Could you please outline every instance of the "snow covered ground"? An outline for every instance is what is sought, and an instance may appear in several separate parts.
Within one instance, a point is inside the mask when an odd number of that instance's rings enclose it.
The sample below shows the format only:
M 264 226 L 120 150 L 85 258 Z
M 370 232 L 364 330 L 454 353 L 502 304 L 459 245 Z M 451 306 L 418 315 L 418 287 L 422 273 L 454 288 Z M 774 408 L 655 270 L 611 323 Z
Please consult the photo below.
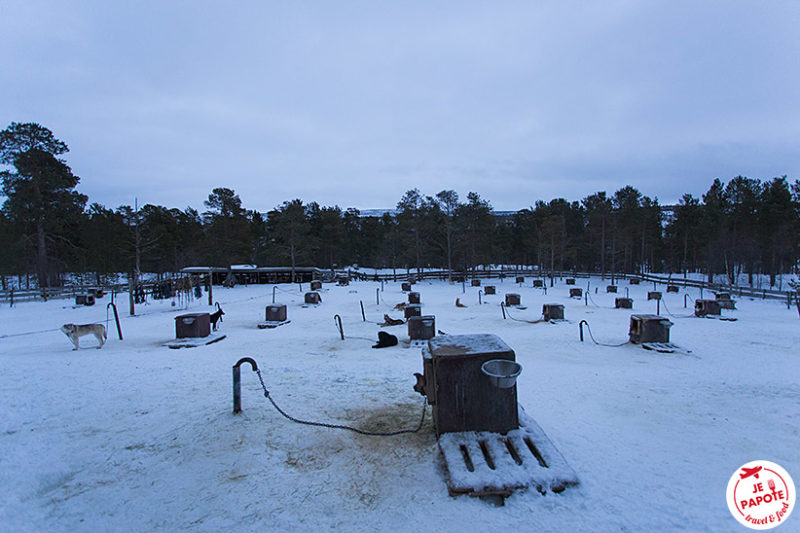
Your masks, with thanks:
M 295 424 L 281 417 L 263 397 L 256 375 L 242 366 L 243 414 L 232 415 L 231 367 L 241 356 L 255 357 L 275 401 L 293 416 L 386 431 L 416 426 L 423 398 L 413 391 L 414 372 L 422 372 L 421 350 L 402 346 L 372 350 L 384 312 L 402 318 L 392 307 L 406 299 L 398 283 L 387 283 L 377 306 L 375 282 L 352 283 L 348 288 L 325 284 L 321 306 L 304 308 L 298 286 L 279 285 L 277 301 L 288 305 L 290 324 L 274 329 L 256 329 L 272 296 L 272 285 L 213 289 L 226 314 L 219 330 L 228 338 L 213 345 L 173 351 L 161 345 L 174 338 L 174 317 L 183 311 L 168 300 L 138 306 L 136 317 L 127 317 L 127 299 L 119 300 L 124 341 L 119 341 L 111 321 L 106 347 L 96 351 L 94 338 L 85 337 L 78 352 L 57 328 L 64 323 L 105 322 L 108 296 L 93 307 L 75 308 L 67 299 L 0 308 L 0 391 L 3 407 L 0 429 L 0 531 L 320 531 L 334 528 L 349 531 L 746 531 L 731 517 L 724 498 L 728 479 L 741 464 L 758 458 L 777 462 L 800 483 L 800 322 L 796 310 L 776 301 L 738 300 L 734 322 L 684 317 L 684 294 L 663 294 L 667 308 L 676 316 L 670 339 L 691 354 L 659 354 L 634 345 L 606 347 L 578 340 L 578 321 L 586 319 L 599 343 L 626 342 L 630 311 L 613 309 L 614 298 L 630 290 L 635 313 L 655 313 L 656 303 L 645 296 L 652 285 L 620 285 L 620 294 L 605 294 L 605 281 L 591 279 L 589 304 L 568 297 L 568 287 L 560 281 L 545 295 L 527 279 L 524 287 L 497 279 L 498 294 L 478 305 L 478 289 L 440 282 L 418 283 L 424 314 L 435 314 L 438 328 L 448 333 L 495 333 L 513 348 L 524 370 L 518 381 L 518 400 L 545 431 L 581 479 L 581 484 L 560 494 L 514 493 L 501 508 L 466 496 L 450 498 L 429 414 L 421 433 L 382 438 Z M 518 292 L 527 310 L 511 312 L 516 319 L 536 320 L 544 303 L 564 303 L 567 322 L 530 324 L 503 318 L 499 304 L 506 292 Z M 778 531 L 800 531 L 800 516 L 792 516 Z M 210 310 L 204 298 L 189 304 L 190 312 Z M 346 340 L 341 340 L 332 318 L 342 316 Z M 405 340 L 406 325 L 384 329 Z M 362 322 L 359 301 L 364 301 L 368 322 Z M 455 308 L 456 296 L 470 307 Z

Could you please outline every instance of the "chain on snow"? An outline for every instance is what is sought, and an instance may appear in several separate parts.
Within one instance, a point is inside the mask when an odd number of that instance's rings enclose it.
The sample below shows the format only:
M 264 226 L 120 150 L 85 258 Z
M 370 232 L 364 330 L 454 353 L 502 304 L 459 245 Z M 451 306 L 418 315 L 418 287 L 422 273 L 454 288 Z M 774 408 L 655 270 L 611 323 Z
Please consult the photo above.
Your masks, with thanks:
M 336 429 L 341 429 L 351 431 L 360 434 L 370 436 L 392 436 L 410 433 L 416 433 L 420 431 L 424 423 L 426 408 L 426 400 L 423 400 L 423 404 L 422 415 L 419 423 L 415 430 L 409 429 L 390 432 L 371 432 L 344 425 L 332 424 L 302 420 L 295 418 L 288 414 L 279 407 L 272 398 L 263 380 L 260 370 L 255 370 L 264 391 L 264 395 L 281 415 L 291 421 L 299 424 Z

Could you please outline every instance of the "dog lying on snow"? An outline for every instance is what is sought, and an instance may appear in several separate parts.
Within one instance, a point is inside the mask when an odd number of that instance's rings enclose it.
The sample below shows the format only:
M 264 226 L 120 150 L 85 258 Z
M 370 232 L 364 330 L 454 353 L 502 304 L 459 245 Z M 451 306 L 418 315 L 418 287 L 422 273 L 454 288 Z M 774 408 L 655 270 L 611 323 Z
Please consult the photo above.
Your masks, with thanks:
M 401 319 L 395 319 L 391 318 L 388 314 L 384 314 L 384 323 L 380 325 L 387 326 L 391 326 L 402 325 L 405 321 Z
M 378 331 L 378 340 L 377 344 L 372 346 L 372 348 L 381 348 L 398 345 L 398 340 L 396 336 L 390 334 L 383 331 Z
M 59 329 L 70 339 L 74 346 L 73 350 L 78 350 L 80 337 L 88 335 L 94 335 L 99 344 L 96 349 L 101 349 L 105 343 L 107 337 L 104 325 L 100 324 L 87 324 L 83 325 L 65 324 Z

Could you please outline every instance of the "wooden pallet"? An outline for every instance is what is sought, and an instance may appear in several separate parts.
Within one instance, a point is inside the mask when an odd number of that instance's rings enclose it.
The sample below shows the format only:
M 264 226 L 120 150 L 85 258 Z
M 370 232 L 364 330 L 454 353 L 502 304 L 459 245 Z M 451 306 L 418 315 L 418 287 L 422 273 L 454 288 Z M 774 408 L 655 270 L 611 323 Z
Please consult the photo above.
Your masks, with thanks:
M 691 353 L 691 351 L 683 348 L 679 346 L 672 343 L 666 343 L 647 342 L 640 344 L 644 349 L 656 351 L 660 353 Z
M 213 333 L 206 337 L 176 339 L 172 341 L 165 343 L 164 346 L 174 349 L 185 348 L 192 348 L 212 344 L 220 341 L 226 338 L 226 335 L 222 335 L 217 333 Z
M 444 457 L 448 474 L 448 487 L 451 497 L 464 494 L 483 497 L 492 496 L 506 497 L 516 490 L 522 490 L 532 487 L 544 495 L 548 491 L 559 493 L 568 487 L 580 484 L 577 475 L 536 422 L 520 407 L 519 412 L 520 427 L 505 434 L 472 431 L 442 434 L 439 439 L 439 447 Z
M 722 321 L 729 321 L 733 322 L 738 320 L 738 318 L 732 317 L 724 317 L 720 315 L 705 315 L 704 318 L 714 319 Z
M 291 322 L 291 320 L 287 320 L 283 321 L 266 321 L 258 323 L 258 329 L 265 329 L 269 328 L 270 329 L 278 327 L 287 324 Z

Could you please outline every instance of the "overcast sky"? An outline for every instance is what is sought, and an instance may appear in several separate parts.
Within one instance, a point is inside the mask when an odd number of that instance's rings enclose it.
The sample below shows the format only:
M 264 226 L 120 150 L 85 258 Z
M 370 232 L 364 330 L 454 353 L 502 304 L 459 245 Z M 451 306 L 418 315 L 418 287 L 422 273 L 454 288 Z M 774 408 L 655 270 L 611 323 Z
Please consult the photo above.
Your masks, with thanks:
M 12 122 L 40 122 L 71 147 L 65 159 L 81 180 L 79 190 L 108 208 L 138 202 L 199 209 L 213 187 L 234 188 L 247 208 L 265 211 L 293 198 L 360 209 L 393 207 L 406 190 L 417 187 L 426 195 L 453 188 L 463 197 L 474 190 L 499 210 L 517 210 L 558 196 L 576 201 L 598 190 L 613 192 L 628 183 L 664 203 L 673 203 L 685 192 L 701 196 L 715 178 L 800 176 L 800 2 L 603 1 L 599 2 L 332 2 L 153 2 L 0 0 L 0 130 Z

